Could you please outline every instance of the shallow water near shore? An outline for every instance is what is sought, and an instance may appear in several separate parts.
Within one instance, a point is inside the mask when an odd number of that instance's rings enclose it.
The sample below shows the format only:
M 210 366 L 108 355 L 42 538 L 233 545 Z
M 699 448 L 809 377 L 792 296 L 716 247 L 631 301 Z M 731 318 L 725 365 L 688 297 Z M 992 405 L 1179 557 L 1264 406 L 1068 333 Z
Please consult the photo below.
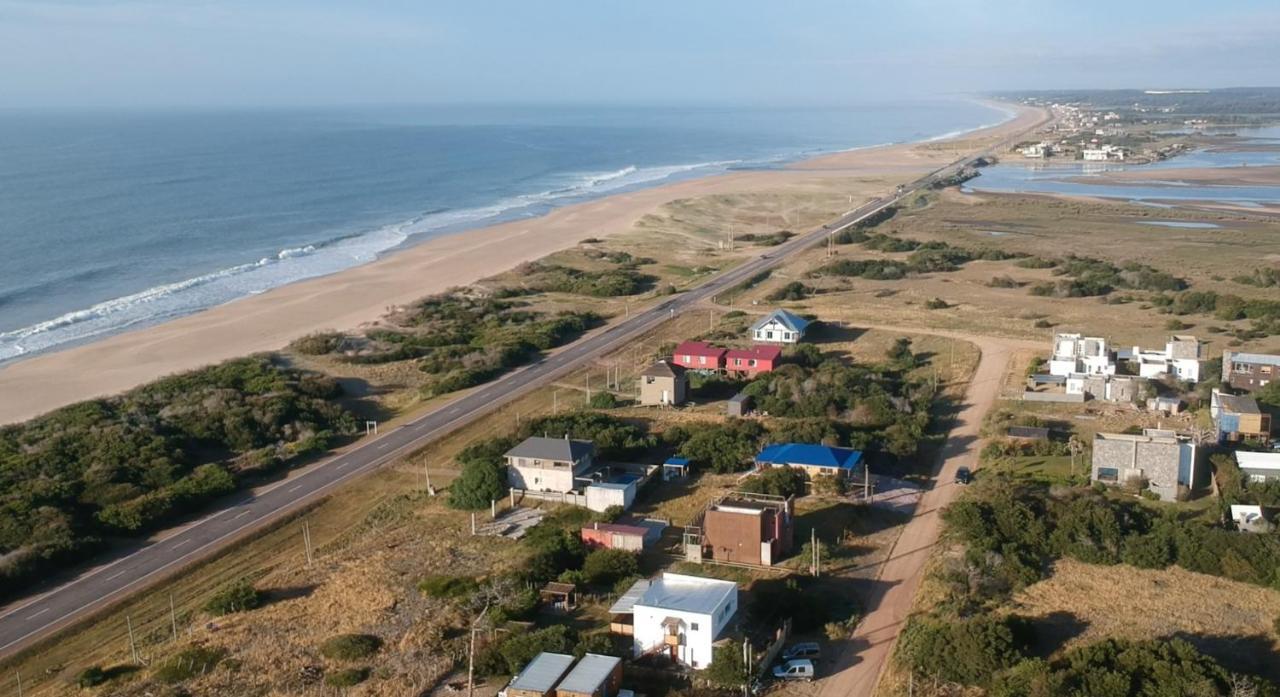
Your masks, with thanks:
M 555 208 L 630 190 L 739 169 L 768 169 L 818 154 L 884 143 L 920 140 L 1000 122 L 1008 115 L 976 102 L 949 100 L 825 109 L 508 107 L 424 107 L 355 111 L 202 113 L 0 114 L 0 284 L 0 362 L 159 322 L 283 285 L 364 264 L 397 248 L 443 234 L 544 214 Z
M 1172 207 L 1158 201 L 1205 201 L 1249 206 L 1280 202 L 1280 186 L 1209 184 L 1188 183 L 1163 175 L 1162 171 L 1191 168 L 1212 168 L 1280 165 L 1280 153 L 1268 148 L 1280 142 L 1280 128 L 1264 128 L 1237 131 L 1242 141 L 1230 151 L 1198 150 L 1152 164 L 1138 164 L 1068 161 L 1021 161 L 1013 154 L 997 165 L 982 169 L 981 176 L 968 182 L 963 190 L 969 191 L 1001 193 L 1041 193 L 1125 199 L 1153 207 Z M 1119 183 L 1101 178 L 1102 173 L 1123 172 L 1149 172 L 1150 179 Z

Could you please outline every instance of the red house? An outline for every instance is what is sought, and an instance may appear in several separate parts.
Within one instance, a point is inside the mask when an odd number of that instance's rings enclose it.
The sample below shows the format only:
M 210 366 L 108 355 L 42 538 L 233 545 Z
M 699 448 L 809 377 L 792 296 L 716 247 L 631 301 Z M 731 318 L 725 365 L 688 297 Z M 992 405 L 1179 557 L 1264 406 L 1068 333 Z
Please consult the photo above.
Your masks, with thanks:
M 782 354 L 781 348 L 777 346 L 758 345 L 747 349 L 732 349 L 727 351 L 725 368 L 728 373 L 739 376 L 751 377 L 774 370 Z
M 728 350 L 699 341 L 686 341 L 679 344 L 674 351 L 672 362 L 687 369 L 696 370 L 721 371 L 725 369 L 725 356 Z

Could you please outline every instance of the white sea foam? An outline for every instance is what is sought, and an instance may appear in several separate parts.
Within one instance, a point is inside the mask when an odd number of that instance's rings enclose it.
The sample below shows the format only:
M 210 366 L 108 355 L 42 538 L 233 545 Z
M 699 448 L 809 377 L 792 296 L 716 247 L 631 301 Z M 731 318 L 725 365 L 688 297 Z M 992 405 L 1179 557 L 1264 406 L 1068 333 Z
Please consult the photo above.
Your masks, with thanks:
M 613 171 L 565 175 L 565 186 L 509 197 L 486 206 L 452 210 L 436 211 L 402 222 L 326 242 L 286 248 L 257 261 L 234 266 L 105 301 L 51 319 L 0 334 L 0 362 L 80 342 L 137 326 L 157 323 L 305 279 L 330 274 L 368 262 L 418 236 L 462 229 L 523 214 L 537 215 L 559 206 L 688 174 L 721 171 L 742 161 L 731 160 L 648 167 L 627 166 Z

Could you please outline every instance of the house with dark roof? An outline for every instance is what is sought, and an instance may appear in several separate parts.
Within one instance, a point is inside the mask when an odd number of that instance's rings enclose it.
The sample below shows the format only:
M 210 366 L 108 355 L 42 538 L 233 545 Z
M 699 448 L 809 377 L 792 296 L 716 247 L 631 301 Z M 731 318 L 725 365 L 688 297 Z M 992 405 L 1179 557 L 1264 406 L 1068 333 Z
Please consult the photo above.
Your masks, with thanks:
M 782 354 L 781 348 L 777 346 L 753 346 L 745 349 L 728 349 L 725 359 L 725 370 L 731 375 L 738 377 L 752 378 L 760 374 L 772 372 L 780 361 Z
M 803 470 L 809 477 L 828 475 L 846 478 L 863 470 L 861 451 L 818 444 L 785 443 L 769 445 L 758 454 L 755 459 L 757 467 L 783 466 Z
M 1269 414 L 1261 410 L 1256 400 L 1249 395 L 1231 395 L 1215 389 L 1212 393 L 1210 411 L 1220 440 L 1233 441 L 1249 438 L 1268 439 L 1271 431 L 1271 418 Z
M 777 309 L 751 326 L 751 335 L 753 340 L 758 342 L 794 344 L 802 340 L 805 332 L 811 322 L 785 309 Z
M 640 391 L 639 398 L 640 404 L 652 406 L 680 405 L 686 402 L 689 384 L 686 368 L 660 359 L 640 373 Z
M 714 346 L 706 342 L 698 341 L 683 341 L 674 349 L 672 362 L 687 369 L 694 370 L 719 372 L 723 370 L 727 349 Z
M 556 492 L 565 493 L 575 490 L 575 478 L 583 474 L 594 465 L 594 444 L 590 441 L 535 436 L 526 439 L 504 454 L 508 467 L 508 483 L 512 488 L 540 492 Z
M 1223 351 L 1221 382 L 1237 390 L 1252 391 L 1260 388 L 1280 378 L 1280 355 Z

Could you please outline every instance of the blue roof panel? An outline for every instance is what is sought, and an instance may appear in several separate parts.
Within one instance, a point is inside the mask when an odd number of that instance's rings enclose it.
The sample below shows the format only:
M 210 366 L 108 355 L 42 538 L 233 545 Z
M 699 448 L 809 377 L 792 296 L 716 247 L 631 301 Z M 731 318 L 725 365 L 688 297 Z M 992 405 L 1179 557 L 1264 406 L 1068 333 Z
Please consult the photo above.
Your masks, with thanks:
M 763 449 L 756 458 L 756 462 L 784 465 L 798 465 L 839 468 L 845 470 L 853 470 L 860 464 L 862 457 L 861 451 L 844 448 L 813 444 L 788 443 L 770 445 Z

